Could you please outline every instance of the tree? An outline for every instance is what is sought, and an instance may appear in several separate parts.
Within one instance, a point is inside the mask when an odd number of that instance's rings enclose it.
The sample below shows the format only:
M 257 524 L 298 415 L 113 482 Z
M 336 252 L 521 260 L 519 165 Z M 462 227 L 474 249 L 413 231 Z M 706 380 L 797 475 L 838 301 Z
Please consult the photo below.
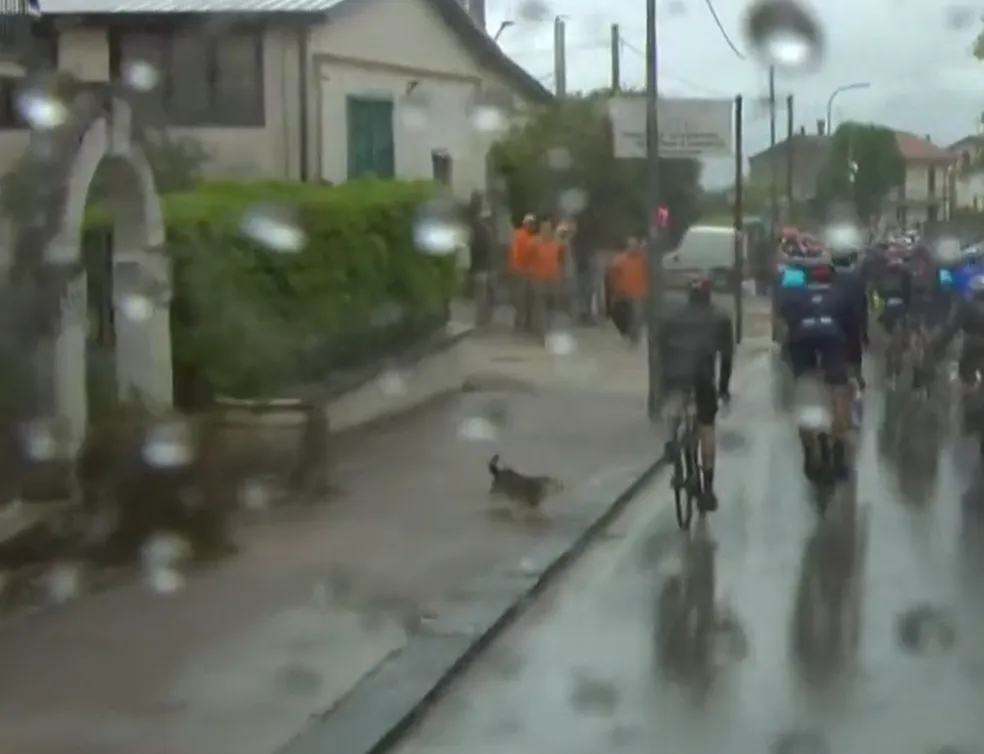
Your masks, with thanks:
M 614 158 L 612 134 L 606 106 L 607 91 L 569 97 L 535 111 L 495 146 L 492 155 L 493 167 L 505 178 L 512 218 L 516 223 L 527 211 L 546 216 L 577 214 L 579 236 L 584 242 L 596 247 L 609 247 L 621 244 L 628 235 L 645 236 L 649 223 L 646 168 L 643 160 L 623 160 Z M 660 160 L 661 201 L 670 211 L 671 223 L 669 243 L 674 247 L 699 214 L 700 190 L 700 162 L 693 160 Z
M 835 204 L 845 203 L 853 210 L 859 220 L 866 222 L 880 213 L 882 204 L 891 190 L 903 184 L 905 177 L 905 160 L 900 150 L 895 133 L 890 129 L 877 125 L 848 122 L 841 125 L 834 134 L 828 151 L 827 162 L 818 175 L 817 192 L 818 208 L 823 215 L 829 213 Z

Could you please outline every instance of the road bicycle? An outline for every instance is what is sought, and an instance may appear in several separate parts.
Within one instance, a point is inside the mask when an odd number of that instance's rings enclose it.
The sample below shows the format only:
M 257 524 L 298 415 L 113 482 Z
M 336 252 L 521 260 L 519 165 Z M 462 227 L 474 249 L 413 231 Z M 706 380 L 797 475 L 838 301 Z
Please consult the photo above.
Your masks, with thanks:
M 688 531 L 692 521 L 695 502 L 699 501 L 703 493 L 702 481 L 703 477 L 700 462 L 700 445 L 697 431 L 696 408 L 693 388 L 683 394 L 683 402 L 679 411 L 671 413 L 676 418 L 668 425 L 674 428 L 667 453 L 673 465 L 673 471 L 671 482 L 674 493 L 676 518 L 679 528 L 683 531 Z

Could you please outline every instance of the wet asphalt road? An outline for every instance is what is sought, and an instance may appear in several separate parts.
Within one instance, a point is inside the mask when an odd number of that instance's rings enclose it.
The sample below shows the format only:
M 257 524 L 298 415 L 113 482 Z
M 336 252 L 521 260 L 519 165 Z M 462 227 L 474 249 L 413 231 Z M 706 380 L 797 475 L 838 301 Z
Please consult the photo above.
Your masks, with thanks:
M 895 464 L 878 454 L 882 394 L 870 387 L 859 442 L 856 485 L 842 488 L 821 521 L 801 478 L 795 430 L 775 411 L 769 387 L 771 368 L 767 358 L 756 363 L 721 430 L 718 477 L 722 506 L 705 529 L 688 538 L 677 533 L 666 475 L 658 478 L 592 548 L 510 628 L 425 716 L 396 750 L 401 754 L 429 752 L 597 754 L 604 751 L 811 754 L 819 752 L 984 753 L 984 520 L 967 491 L 974 471 L 954 440 L 944 449 L 935 484 L 923 500 L 915 500 L 913 483 L 900 486 Z M 692 630 L 673 631 L 673 617 L 690 614 Z M 682 583 L 687 585 L 692 611 L 677 609 Z M 707 636 L 702 653 L 680 636 Z M 714 610 L 706 597 L 712 579 Z

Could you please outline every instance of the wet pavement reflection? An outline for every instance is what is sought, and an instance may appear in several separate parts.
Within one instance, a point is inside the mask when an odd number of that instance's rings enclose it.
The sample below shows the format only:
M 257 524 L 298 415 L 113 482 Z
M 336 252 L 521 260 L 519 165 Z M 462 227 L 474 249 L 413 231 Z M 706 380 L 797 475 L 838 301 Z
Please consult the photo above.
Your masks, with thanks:
M 517 751 L 572 754 L 605 751 L 765 752 L 804 754 L 819 752 L 984 752 L 984 500 L 973 459 L 959 438 L 945 437 L 935 477 L 919 495 L 899 472 L 898 457 L 879 449 L 884 397 L 877 385 L 868 387 L 854 483 L 840 487 L 822 519 L 803 480 L 795 429 L 774 409 L 767 358 L 753 365 L 729 417 L 722 421 L 718 473 L 722 509 L 688 536 L 677 532 L 667 478 L 659 478 L 592 548 L 504 634 L 429 713 L 396 750 L 409 754 L 453 747 L 474 754 Z

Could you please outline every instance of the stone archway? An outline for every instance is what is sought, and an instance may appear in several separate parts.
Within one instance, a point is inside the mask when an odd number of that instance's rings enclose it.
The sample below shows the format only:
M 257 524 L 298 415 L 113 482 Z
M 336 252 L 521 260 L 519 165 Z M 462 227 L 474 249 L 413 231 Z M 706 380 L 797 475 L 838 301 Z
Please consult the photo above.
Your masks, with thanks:
M 115 313 L 115 374 L 118 393 L 121 398 L 135 391 L 152 406 L 166 408 L 172 404 L 172 375 L 170 329 L 171 270 L 163 252 L 164 228 L 161 205 L 151 169 L 134 135 L 131 106 L 122 98 L 113 98 L 106 112 L 93 120 L 83 135 L 67 175 L 66 195 L 58 230 L 46 248 L 46 261 L 73 265 L 81 260 L 81 241 L 86 205 L 94 176 L 99 168 L 113 170 L 108 207 L 114 217 L 111 271 Z M 67 420 L 73 449 L 81 446 L 88 420 L 87 377 L 87 339 L 89 324 L 86 275 L 73 279 L 63 301 L 61 325 L 50 352 L 53 381 L 54 412 Z M 147 317 L 137 320 L 120 314 L 121 293 L 144 293 L 152 291 L 154 304 Z

